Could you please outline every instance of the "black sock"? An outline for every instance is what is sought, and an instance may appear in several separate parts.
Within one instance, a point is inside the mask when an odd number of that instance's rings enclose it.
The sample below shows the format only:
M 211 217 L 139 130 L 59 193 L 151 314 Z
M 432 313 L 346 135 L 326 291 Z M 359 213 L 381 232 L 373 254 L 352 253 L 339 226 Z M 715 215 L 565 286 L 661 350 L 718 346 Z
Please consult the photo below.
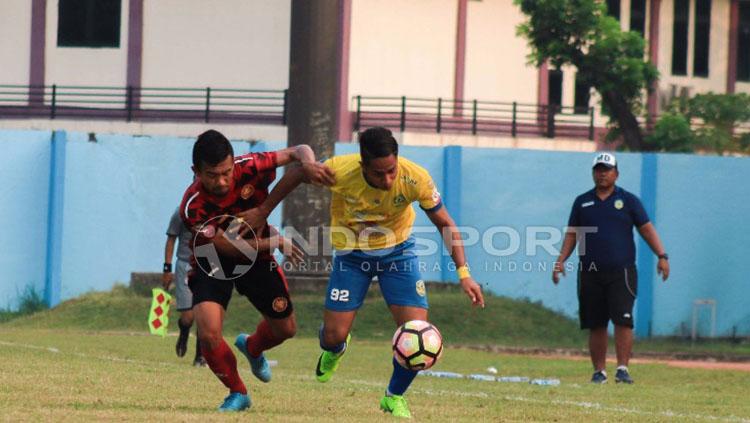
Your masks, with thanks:
M 196 345 L 195 356 L 195 360 L 202 358 L 202 355 L 200 343 L 200 342 L 196 335 Z
M 189 336 L 189 332 L 192 325 L 186 325 L 182 322 L 181 318 L 179 321 L 178 319 L 178 325 L 180 332 L 180 337 L 185 337 Z

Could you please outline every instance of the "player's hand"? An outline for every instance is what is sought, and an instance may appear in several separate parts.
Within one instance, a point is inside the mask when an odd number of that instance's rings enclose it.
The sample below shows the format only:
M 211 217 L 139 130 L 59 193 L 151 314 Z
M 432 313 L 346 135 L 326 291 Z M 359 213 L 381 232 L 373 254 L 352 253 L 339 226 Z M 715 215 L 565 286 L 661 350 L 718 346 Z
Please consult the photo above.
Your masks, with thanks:
M 279 249 L 283 254 L 286 260 L 290 260 L 294 266 L 298 266 L 300 264 L 304 262 L 305 255 L 302 249 L 297 246 L 293 243 L 292 239 L 287 237 L 279 236 Z
M 566 276 L 565 268 L 564 264 L 560 261 L 556 261 L 553 266 L 552 279 L 552 280 L 554 284 L 558 284 L 560 279 L 560 274 L 562 274 L 562 276 Z
M 332 186 L 336 183 L 334 171 L 324 164 L 319 162 L 306 162 L 301 165 L 304 177 L 304 182 L 316 185 Z
M 237 227 L 237 233 L 239 237 L 245 237 L 245 235 L 251 232 L 251 229 L 257 233 L 261 230 L 266 223 L 269 213 L 265 212 L 260 206 L 255 208 L 247 210 L 237 213 L 235 221 L 239 220 Z
M 485 306 L 484 300 L 481 287 L 470 277 L 466 277 L 468 278 L 461 279 L 460 283 L 462 288 L 472 301 L 472 305 L 477 306 L 484 308 Z
M 174 273 L 171 272 L 167 273 L 162 273 L 162 283 L 163 289 L 168 290 L 169 287 L 173 279 L 173 274 Z
M 669 261 L 666 259 L 659 259 L 657 265 L 657 273 L 662 276 L 663 281 L 666 281 L 668 279 L 670 271 Z

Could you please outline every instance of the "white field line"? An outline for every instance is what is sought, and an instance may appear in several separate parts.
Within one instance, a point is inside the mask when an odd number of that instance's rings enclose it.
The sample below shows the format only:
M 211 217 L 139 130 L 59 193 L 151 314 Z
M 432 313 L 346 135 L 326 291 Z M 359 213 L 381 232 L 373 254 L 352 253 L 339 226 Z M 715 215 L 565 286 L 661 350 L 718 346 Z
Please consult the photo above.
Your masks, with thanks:
M 521 396 L 502 396 L 502 400 L 517 402 L 544 404 L 552 404 L 608 412 L 629 414 L 643 416 L 654 416 L 681 419 L 750 423 L 750 419 L 733 416 L 726 417 L 689 413 L 683 413 L 666 410 L 656 412 L 631 408 L 603 405 L 599 403 L 578 401 L 539 399 Z M 99 356 L 80 353 L 67 353 L 53 347 L 46 347 L 28 344 L 0 341 L 0 345 L 45 351 L 55 354 L 67 354 L 83 358 L 150 366 L 158 365 L 164 367 L 176 367 L 185 368 L 185 366 L 167 362 L 135 360 L 109 356 Z M 452 390 L 436 390 L 414 389 L 410 392 L 432 396 L 455 396 L 481 398 L 492 398 L 493 395 L 483 392 L 471 392 Z M 384 384 L 365 380 L 350 379 L 341 381 L 348 384 L 378 388 L 383 388 Z M 298 379 L 308 380 L 313 378 L 300 375 Z
M 144 361 L 111 356 L 99 356 L 73 352 L 65 352 L 53 347 L 46 347 L 34 345 L 4 341 L 0 341 L 0 345 L 12 347 L 45 351 L 56 354 L 70 355 L 82 358 L 125 363 L 141 365 L 151 367 L 155 366 L 155 365 L 163 367 L 183 367 L 185 366 L 173 363 L 154 361 Z
M 599 403 L 564 400 L 557 400 L 539 399 L 520 396 L 502 396 L 501 398 L 505 401 L 545 404 L 552 404 L 607 412 L 620 413 L 644 416 L 654 416 L 671 418 L 683 420 L 700 420 L 744 423 L 750 423 L 750 419 L 733 416 L 726 417 L 709 415 L 682 413 L 667 410 L 655 412 L 633 408 L 629 408 L 613 406 L 607 406 Z M 481 398 L 494 398 L 494 395 L 484 392 L 471 392 L 451 390 L 413 389 L 409 392 L 431 396 L 447 396 Z M 349 379 L 340 382 L 356 385 L 382 389 L 385 389 L 385 381 L 381 382 L 374 382 L 365 380 Z M 312 376 L 300 376 L 296 379 L 309 380 L 313 380 Z

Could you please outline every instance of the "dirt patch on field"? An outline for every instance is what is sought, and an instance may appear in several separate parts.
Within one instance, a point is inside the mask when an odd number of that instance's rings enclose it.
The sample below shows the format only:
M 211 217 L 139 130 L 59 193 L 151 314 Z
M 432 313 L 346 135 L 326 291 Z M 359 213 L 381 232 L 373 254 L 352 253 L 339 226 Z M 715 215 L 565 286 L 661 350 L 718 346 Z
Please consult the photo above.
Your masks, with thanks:
M 673 360 L 637 359 L 633 359 L 632 362 L 637 363 L 662 363 L 674 367 L 684 368 L 718 370 L 726 370 L 750 372 L 750 363 L 744 362 L 732 362 L 706 361 Z

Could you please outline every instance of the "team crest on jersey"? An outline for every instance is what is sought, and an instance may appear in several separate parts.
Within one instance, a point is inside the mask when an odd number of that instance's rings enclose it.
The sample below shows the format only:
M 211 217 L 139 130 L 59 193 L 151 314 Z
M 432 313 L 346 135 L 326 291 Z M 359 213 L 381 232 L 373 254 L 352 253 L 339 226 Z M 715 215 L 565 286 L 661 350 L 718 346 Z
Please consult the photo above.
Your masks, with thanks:
M 403 175 L 401 179 L 406 183 L 410 185 L 417 185 L 417 181 L 407 175 Z
M 242 187 L 241 193 L 240 195 L 243 200 L 246 200 L 250 198 L 253 194 L 255 190 L 252 184 L 247 184 Z
M 426 289 L 425 284 L 423 280 L 418 280 L 416 284 L 416 291 L 419 296 L 424 297 L 426 294 Z
M 280 313 L 286 310 L 288 305 L 288 300 L 284 297 L 277 297 L 273 300 L 272 304 L 272 308 L 275 312 Z
M 619 199 L 617 199 L 614 203 L 614 207 L 619 210 L 623 208 L 624 207 L 624 203 L 623 200 Z
M 403 205 L 406 201 L 406 199 L 403 194 L 399 194 L 399 195 L 395 197 L 393 201 L 393 205 L 397 207 Z

